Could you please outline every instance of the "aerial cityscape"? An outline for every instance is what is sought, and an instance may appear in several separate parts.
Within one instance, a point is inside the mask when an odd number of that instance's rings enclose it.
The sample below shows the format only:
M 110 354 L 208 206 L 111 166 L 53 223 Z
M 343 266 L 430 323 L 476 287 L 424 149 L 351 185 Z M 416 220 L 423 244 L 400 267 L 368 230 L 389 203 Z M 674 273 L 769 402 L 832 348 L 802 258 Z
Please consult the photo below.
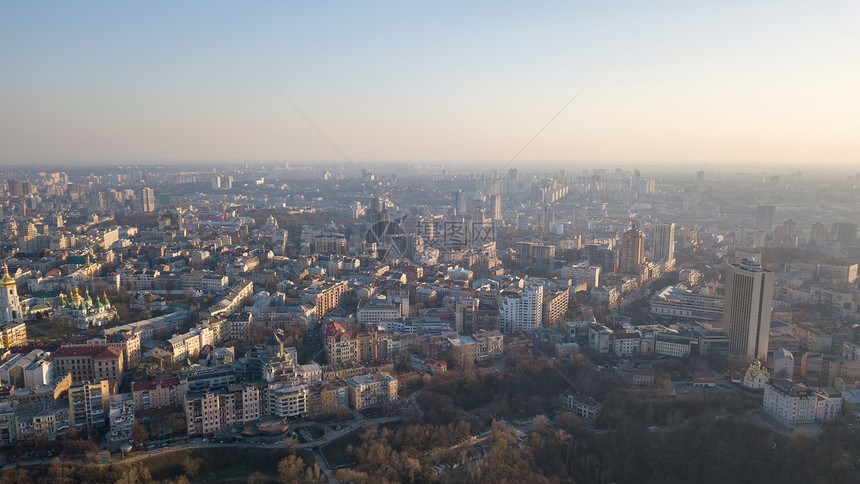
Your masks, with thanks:
M 497 4 L 311 3 L 198 4 L 5 3 L 0 21 L 0 297 L 0 483 L 517 483 L 860 482 L 860 89 L 860 12 L 855 4 L 685 4 L 542 5 L 503 1 Z

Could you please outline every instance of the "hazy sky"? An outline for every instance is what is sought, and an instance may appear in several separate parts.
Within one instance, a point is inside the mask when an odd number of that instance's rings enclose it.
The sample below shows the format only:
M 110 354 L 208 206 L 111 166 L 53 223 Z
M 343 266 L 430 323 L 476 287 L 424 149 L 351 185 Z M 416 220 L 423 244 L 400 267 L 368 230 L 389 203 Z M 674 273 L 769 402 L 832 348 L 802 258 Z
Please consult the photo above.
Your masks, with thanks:
M 286 94 L 351 160 L 493 160 L 504 165 L 575 93 L 580 95 L 517 159 L 526 160 L 769 162 L 824 162 L 860 167 L 860 1 L 582 2 L 375 2 L 371 1 L 243 2 L 62 2 L 0 1 L 0 164 L 39 160 L 133 161 L 156 160 L 342 160 L 339 154 L 281 97 Z

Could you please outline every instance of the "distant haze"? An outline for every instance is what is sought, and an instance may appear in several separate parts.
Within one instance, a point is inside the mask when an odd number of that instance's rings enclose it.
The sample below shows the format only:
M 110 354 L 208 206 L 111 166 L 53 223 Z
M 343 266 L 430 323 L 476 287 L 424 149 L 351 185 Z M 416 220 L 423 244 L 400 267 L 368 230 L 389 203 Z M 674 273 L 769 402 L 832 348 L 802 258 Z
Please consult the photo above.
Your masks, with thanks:
M 10 166 L 33 161 L 112 163 L 140 161 L 241 160 L 344 161 L 343 157 L 282 96 L 290 98 L 351 161 L 479 160 L 504 166 L 577 92 L 580 96 L 520 154 L 517 161 L 619 161 L 682 165 L 742 163 L 814 168 L 825 164 L 852 170 L 860 166 L 860 6 L 859 2 L 675 2 L 256 2 L 4 2 L 0 30 L 0 163 Z

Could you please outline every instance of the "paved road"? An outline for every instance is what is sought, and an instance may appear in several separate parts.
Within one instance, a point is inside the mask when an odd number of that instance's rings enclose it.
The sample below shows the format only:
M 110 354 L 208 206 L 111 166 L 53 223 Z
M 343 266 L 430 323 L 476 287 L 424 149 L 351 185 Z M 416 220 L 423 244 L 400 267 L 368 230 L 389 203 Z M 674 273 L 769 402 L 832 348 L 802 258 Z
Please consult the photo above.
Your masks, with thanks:
M 343 428 L 336 430 L 331 429 L 325 424 L 306 421 L 298 422 L 291 425 L 291 430 L 315 426 L 325 428 L 325 435 L 318 440 L 297 445 L 298 448 L 311 452 L 314 456 L 321 469 L 329 479 L 333 479 L 334 469 L 330 468 L 318 449 L 351 432 L 372 425 L 401 421 L 405 418 L 401 416 L 370 418 L 362 417 L 360 419 L 343 423 Z M 122 459 L 114 459 L 104 462 L 96 462 L 97 465 L 104 465 L 123 464 L 137 462 L 151 457 L 174 452 L 206 448 L 231 447 L 266 448 L 282 448 L 286 445 L 281 441 L 271 444 L 239 442 L 222 444 L 210 442 L 193 441 L 186 443 L 168 446 L 136 453 Z M 50 464 L 53 458 L 17 462 L 18 466 L 30 466 Z M 81 465 L 90 463 L 84 460 L 66 461 Z

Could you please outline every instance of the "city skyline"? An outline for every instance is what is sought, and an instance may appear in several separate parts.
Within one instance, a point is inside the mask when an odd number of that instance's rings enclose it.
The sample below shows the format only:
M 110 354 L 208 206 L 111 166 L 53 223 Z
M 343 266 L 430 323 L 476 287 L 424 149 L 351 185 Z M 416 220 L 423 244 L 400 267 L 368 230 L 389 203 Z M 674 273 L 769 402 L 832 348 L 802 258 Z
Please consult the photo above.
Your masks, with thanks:
M 857 6 L 846 2 L 823 6 L 800 3 L 749 5 L 733 2 L 710 6 L 663 3 L 646 7 L 635 4 L 538 6 L 507 2 L 502 4 L 421 6 L 394 4 L 317 6 L 264 4 L 253 10 L 220 5 L 204 11 L 193 5 L 148 4 L 147 9 L 115 4 L 9 5 L 0 30 L 0 57 L 6 67 L 0 78 L 0 165 L 18 165 L 37 161 L 106 163 L 253 160 L 316 161 L 478 161 L 503 167 L 522 148 L 514 163 L 646 163 L 684 166 L 705 161 L 708 165 L 802 163 L 852 168 L 860 152 L 852 127 L 860 124 L 858 91 Z M 294 103 L 326 136 L 322 137 L 284 97 Z

